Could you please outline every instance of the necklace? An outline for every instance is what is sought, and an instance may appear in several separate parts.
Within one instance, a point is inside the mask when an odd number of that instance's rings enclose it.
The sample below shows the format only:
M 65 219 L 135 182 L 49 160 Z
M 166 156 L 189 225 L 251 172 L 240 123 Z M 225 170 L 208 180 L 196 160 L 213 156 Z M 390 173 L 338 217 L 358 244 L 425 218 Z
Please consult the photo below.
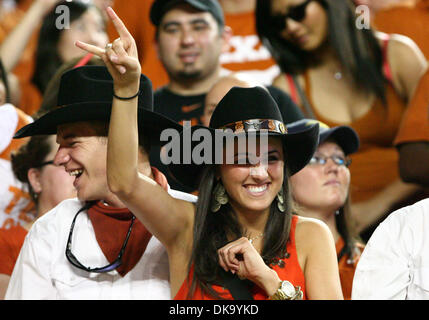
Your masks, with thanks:
M 337 80 L 341 80 L 343 76 L 342 74 L 343 73 L 339 71 L 334 73 L 334 78 Z
M 253 242 L 260 238 L 261 237 L 265 236 L 264 235 L 264 233 L 260 233 L 260 234 L 254 237 L 250 238 L 248 238 L 250 243 L 253 244 Z

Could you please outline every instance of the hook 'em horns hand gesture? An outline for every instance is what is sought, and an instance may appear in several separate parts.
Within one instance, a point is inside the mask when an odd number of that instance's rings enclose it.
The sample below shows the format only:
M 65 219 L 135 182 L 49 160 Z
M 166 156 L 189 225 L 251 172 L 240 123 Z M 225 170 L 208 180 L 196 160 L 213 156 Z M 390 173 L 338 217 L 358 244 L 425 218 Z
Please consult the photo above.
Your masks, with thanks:
M 136 44 L 134 39 L 124 24 L 111 7 L 107 7 L 106 11 L 108 16 L 112 22 L 120 37 L 116 39 L 111 43 L 107 44 L 105 48 L 101 48 L 90 44 L 79 41 L 76 41 L 75 45 L 80 48 L 101 58 L 104 62 L 114 81 L 114 87 L 115 93 L 119 95 L 130 96 L 134 94 L 138 91 L 141 71 L 141 67 L 139 62 Z

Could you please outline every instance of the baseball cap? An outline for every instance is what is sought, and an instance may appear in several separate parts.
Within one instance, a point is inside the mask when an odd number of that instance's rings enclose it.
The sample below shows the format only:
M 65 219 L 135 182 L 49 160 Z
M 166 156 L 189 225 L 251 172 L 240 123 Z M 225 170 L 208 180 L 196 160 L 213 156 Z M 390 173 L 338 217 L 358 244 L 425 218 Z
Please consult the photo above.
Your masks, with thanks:
M 150 13 L 150 17 L 151 21 L 155 26 L 159 26 L 160 23 L 163 16 L 168 10 L 181 3 L 186 3 L 198 10 L 211 13 L 218 23 L 222 26 L 224 25 L 224 17 L 222 8 L 217 0 L 155 0 L 151 8 Z
M 331 127 L 320 121 L 313 119 L 303 119 L 296 121 L 289 124 L 287 126 L 288 133 L 296 133 L 308 129 L 308 127 L 317 123 L 319 124 L 319 145 L 325 141 L 329 139 L 333 139 L 342 149 L 345 155 L 351 154 L 355 152 L 359 149 L 359 139 L 358 135 L 354 129 L 349 126 L 343 125 L 339 126 Z

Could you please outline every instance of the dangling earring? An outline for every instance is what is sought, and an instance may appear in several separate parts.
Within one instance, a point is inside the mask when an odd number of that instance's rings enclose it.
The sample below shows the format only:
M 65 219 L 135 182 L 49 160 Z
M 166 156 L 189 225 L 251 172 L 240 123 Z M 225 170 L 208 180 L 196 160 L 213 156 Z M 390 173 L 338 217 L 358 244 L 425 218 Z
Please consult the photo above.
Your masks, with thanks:
M 228 203 L 228 196 L 224 187 L 220 181 L 219 181 L 213 190 L 212 194 L 211 209 L 212 212 L 216 212 L 219 211 L 220 207 Z
M 283 186 L 278 193 L 276 197 L 277 199 L 277 206 L 280 211 L 283 212 L 285 211 L 284 203 L 283 188 Z
M 340 213 L 340 209 L 338 209 L 335 211 L 335 215 L 337 215 L 337 217 Z

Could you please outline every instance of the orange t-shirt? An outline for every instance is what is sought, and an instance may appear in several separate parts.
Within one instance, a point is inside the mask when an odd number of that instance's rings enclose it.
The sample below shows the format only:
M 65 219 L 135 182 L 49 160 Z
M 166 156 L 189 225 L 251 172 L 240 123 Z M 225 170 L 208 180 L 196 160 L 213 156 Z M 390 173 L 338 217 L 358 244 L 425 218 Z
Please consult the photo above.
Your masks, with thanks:
M 30 81 L 31 77 L 32 77 L 35 63 L 35 53 L 37 46 L 38 36 L 38 32 L 33 32 L 24 50 L 21 55 L 20 60 L 12 71 L 18 78 L 22 82 Z M 16 9 L 8 13 L 1 17 L 0 22 L 0 45 L 4 40 L 13 30 L 19 23 L 24 16 L 26 12 L 33 2 L 33 0 L 24 0 L 19 3 Z
M 31 81 L 35 66 L 35 56 L 39 34 L 39 30 L 33 30 L 32 34 L 24 50 L 21 54 L 20 59 L 12 71 L 12 73 L 19 79 L 20 93 L 20 100 L 17 107 L 29 115 L 32 115 L 39 110 L 42 100 L 42 95 L 39 90 Z M 24 0 L 15 10 L 7 14 L 1 19 L 0 26 L 0 45 L 19 23 L 32 3 L 32 0 Z
M 402 118 L 398 133 L 394 142 L 397 145 L 408 142 L 424 141 L 428 141 L 429 131 L 429 70 L 427 70 L 420 80 L 413 97 L 408 105 L 407 109 L 403 115 Z M 429 26 L 429 19 L 428 21 L 428 28 Z
M 304 274 L 299 264 L 297 254 L 295 242 L 295 233 L 296 227 L 299 217 L 294 215 L 292 218 L 289 239 L 287 246 L 288 257 L 279 261 L 284 261 L 283 268 L 276 264 L 271 268 L 277 272 L 281 280 L 286 280 L 290 282 L 295 286 L 300 286 L 303 293 L 303 299 L 306 299 L 305 280 Z M 192 267 L 188 276 L 185 280 L 174 299 L 177 300 L 186 300 L 190 287 L 193 275 L 193 267 Z M 254 300 L 266 300 L 269 298 L 263 290 L 255 285 L 251 290 Z M 228 290 L 219 285 L 213 285 L 212 288 L 223 298 L 229 300 L 233 300 L 233 298 Z M 202 293 L 201 289 L 197 287 L 191 300 L 213 300 L 214 298 L 208 295 Z
M 13 136 L 19 129 L 33 121 L 32 119 L 21 110 L 10 104 L 6 104 L 0 107 L 0 199 L 0 227 L 7 228 L 14 225 L 27 223 L 33 220 L 33 216 L 34 204 L 28 193 L 26 185 L 17 180 L 12 170 L 10 159 L 10 154 L 29 140 L 29 138 L 19 139 L 12 139 Z
M 356 250 L 352 259 L 347 255 L 343 255 L 338 263 L 341 284 L 343 295 L 345 300 L 351 300 L 352 287 L 354 274 L 362 252 L 364 248 L 363 244 L 357 243 L 356 246 Z M 336 244 L 336 251 L 338 257 L 344 245 L 344 240 L 340 237 Z
M 18 107 L 28 115 L 34 115 L 40 108 L 42 101 L 42 95 L 38 88 L 30 81 L 20 82 L 21 95 L 20 100 Z
M 114 1 L 113 8 L 124 23 L 129 31 L 135 39 L 138 51 L 140 64 L 141 64 L 141 72 L 147 76 L 151 81 L 154 90 L 168 83 L 168 76 L 162 64 L 158 58 L 157 52 L 155 46 L 155 27 L 151 22 L 149 16 L 151 6 L 154 0 L 129 0 L 125 1 Z M 111 42 L 119 36 L 110 20 L 107 26 L 107 31 Z
M 401 3 L 384 10 L 380 10 L 375 14 L 374 23 L 376 29 L 386 33 L 395 33 L 407 36 L 416 42 L 416 43 L 422 51 L 428 61 L 429 59 L 429 0 L 420 0 L 414 5 L 405 5 Z
M 232 28 L 233 34 L 230 43 L 230 50 L 222 54 L 220 58 L 222 67 L 235 72 L 238 72 L 247 80 L 266 85 L 272 84 L 274 78 L 279 74 L 280 70 L 267 48 L 261 43 L 256 31 L 255 11 L 236 14 L 225 14 L 225 24 Z
M 1 144 L 5 143 L 8 146 L 5 148 L 0 148 L 0 159 L 10 160 L 11 151 L 12 152 L 16 150 L 21 146 L 29 141 L 29 138 L 19 139 L 12 139 L 13 134 L 26 125 L 32 122 L 33 120 L 30 116 L 23 111 L 13 106 L 13 105 L 8 104 L 6 105 L 0 106 L 0 108 L 4 108 L 0 114 L 2 116 L 8 121 L 13 122 L 15 126 L 13 132 L 8 133 L 0 131 L 2 134 L 2 139 L 9 139 L 6 141 L 1 140 Z M 13 113 L 16 116 L 12 116 Z
M 13 226 L 8 229 L 2 228 L 0 230 L 0 274 L 11 275 L 22 246 L 28 231 L 18 224 L 17 226 Z

